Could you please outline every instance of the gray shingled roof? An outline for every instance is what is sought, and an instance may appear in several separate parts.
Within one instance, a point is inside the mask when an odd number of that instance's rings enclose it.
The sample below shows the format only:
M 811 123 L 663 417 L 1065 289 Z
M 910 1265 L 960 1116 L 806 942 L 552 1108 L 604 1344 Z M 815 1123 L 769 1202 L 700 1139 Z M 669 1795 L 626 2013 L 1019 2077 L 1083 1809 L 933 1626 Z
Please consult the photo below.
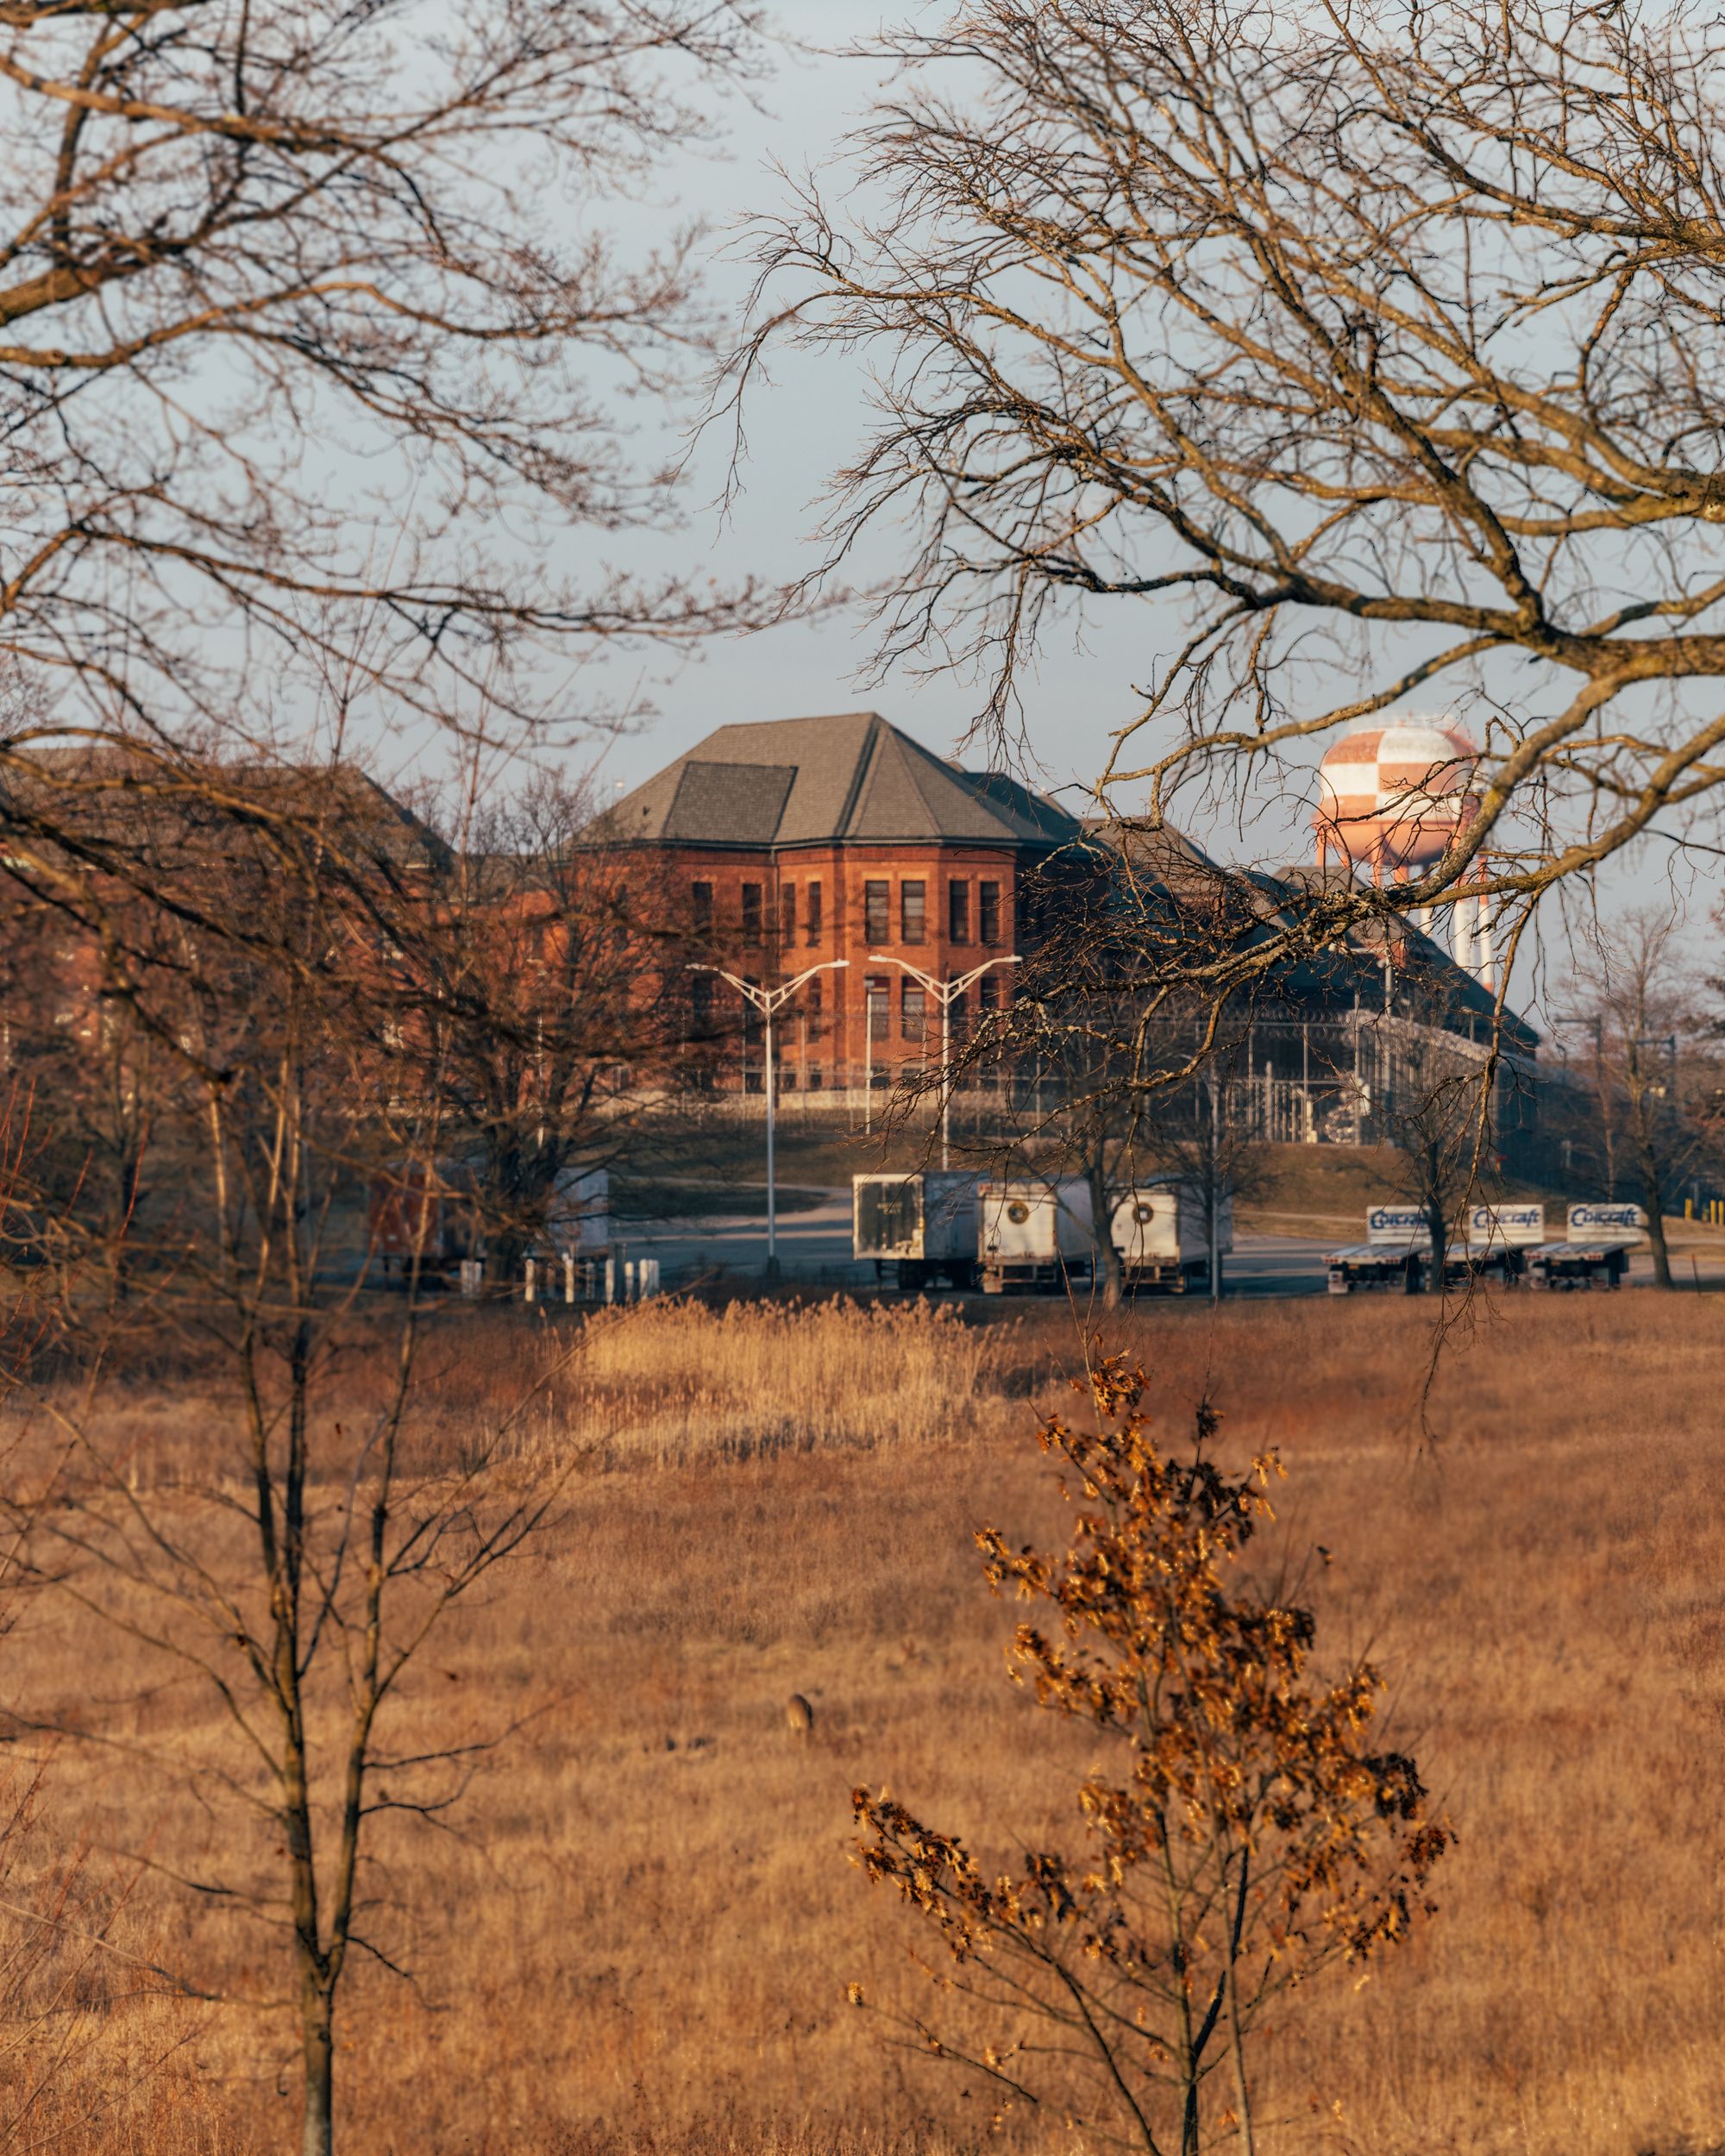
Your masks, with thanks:
M 731 724 L 718 730 L 605 813 L 592 836 L 608 841 L 661 840 L 714 844 L 782 845 L 832 841 L 972 840 L 984 843 L 1058 844 L 1078 836 L 1081 825 L 1057 805 L 999 774 L 966 773 L 937 757 L 874 712 Z

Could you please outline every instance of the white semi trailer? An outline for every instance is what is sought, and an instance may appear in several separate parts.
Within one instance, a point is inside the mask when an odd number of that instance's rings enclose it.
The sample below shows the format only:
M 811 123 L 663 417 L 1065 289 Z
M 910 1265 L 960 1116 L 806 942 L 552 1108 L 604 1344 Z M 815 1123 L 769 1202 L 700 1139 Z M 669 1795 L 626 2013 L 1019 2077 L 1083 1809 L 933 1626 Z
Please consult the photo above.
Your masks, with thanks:
M 981 1284 L 984 1293 L 1038 1292 L 1089 1280 L 1095 1266 L 1095 1225 L 1089 1186 L 1082 1177 L 1056 1177 L 1046 1181 L 1015 1178 L 987 1180 L 980 1188 L 977 1252 Z
M 1458 1244 L 1452 1246 L 1449 1270 L 1462 1276 L 1495 1273 L 1508 1285 L 1527 1279 L 1531 1252 L 1545 1242 L 1546 1235 L 1545 1207 L 1538 1203 L 1477 1205 L 1465 1211 L 1458 1223 Z
M 969 1173 L 924 1173 L 860 1175 L 853 1176 L 853 1255 L 858 1261 L 873 1261 L 878 1281 L 891 1269 L 900 1289 L 913 1292 L 942 1281 L 959 1289 L 975 1287 L 978 1266 L 978 1177 Z
M 1121 1260 L 1125 1287 L 1130 1291 L 1157 1288 L 1176 1293 L 1208 1283 L 1211 1257 L 1208 1215 L 1203 1192 L 1192 1184 L 1173 1182 L 1130 1189 L 1115 1201 L 1110 1220 L 1111 1239 Z M 1233 1251 L 1233 1198 L 1224 1195 L 1218 1203 L 1217 1254 L 1219 1258 Z
M 1332 1251 L 1326 1260 L 1328 1291 L 1335 1295 L 1377 1287 L 1414 1294 L 1423 1288 L 1432 1262 L 1429 1224 L 1422 1207 L 1395 1200 L 1376 1205 L 1368 1209 L 1366 1242 Z M 1539 1204 L 1489 1204 L 1470 1206 L 1462 1214 L 1444 1253 L 1445 1283 L 1458 1286 L 1472 1278 L 1496 1273 L 1508 1285 L 1527 1277 L 1533 1252 L 1545 1239 L 1545 1209 Z
M 1332 1250 L 1326 1259 L 1328 1293 L 1341 1295 L 1364 1288 L 1389 1288 L 1409 1294 L 1420 1292 L 1429 1251 L 1428 1226 L 1421 1208 L 1400 1202 L 1385 1202 L 1367 1208 L 1365 1241 Z
M 1568 1207 L 1565 1238 L 1537 1245 L 1528 1252 L 1530 1285 L 1541 1289 L 1568 1289 L 1601 1285 L 1615 1290 L 1626 1276 L 1631 1255 L 1644 1240 L 1647 1216 L 1638 1206 L 1613 1204 L 1580 1204 Z

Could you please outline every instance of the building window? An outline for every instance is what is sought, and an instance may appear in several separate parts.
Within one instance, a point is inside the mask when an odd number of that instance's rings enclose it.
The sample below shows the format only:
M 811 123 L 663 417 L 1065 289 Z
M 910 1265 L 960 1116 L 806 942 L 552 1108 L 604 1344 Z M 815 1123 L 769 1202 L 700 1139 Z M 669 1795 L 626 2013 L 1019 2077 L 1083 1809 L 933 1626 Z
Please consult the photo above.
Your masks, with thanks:
M 948 931 L 950 942 L 956 945 L 968 944 L 970 941 L 970 888 L 969 881 L 955 880 L 949 882 L 949 913 Z
M 780 897 L 780 937 L 782 946 L 789 948 L 794 945 L 796 936 L 796 891 L 794 884 L 787 884 L 781 887 Z
M 713 886 L 710 881 L 696 881 L 692 887 L 693 924 L 696 934 L 704 937 L 711 934 L 713 920 Z
M 822 885 L 819 880 L 811 880 L 807 886 L 805 919 L 806 943 L 811 946 L 819 945 L 822 939 Z
M 925 992 L 922 985 L 905 976 L 901 983 L 901 1035 L 904 1039 L 921 1041 L 925 1031 Z
M 823 984 L 819 977 L 808 983 L 805 1003 L 805 1013 L 807 1040 L 817 1041 L 821 1037 L 823 1021 Z
M 870 880 L 864 883 L 865 942 L 876 947 L 890 939 L 890 887 L 888 881 Z
M 822 1067 L 818 1065 L 810 1067 L 806 1077 L 806 1089 L 812 1090 L 822 1089 L 824 1085 L 824 1075 Z
M 755 882 L 743 882 L 741 888 L 742 937 L 745 944 L 760 945 L 762 935 L 762 886 Z
M 905 943 L 919 944 L 925 941 L 925 883 L 919 880 L 906 880 L 900 885 L 901 939 Z
M 694 975 L 690 983 L 691 1007 L 691 1032 L 697 1040 L 710 1038 L 713 1029 L 714 982 L 710 976 Z
M 1000 940 L 1000 888 L 998 882 L 982 881 L 978 887 L 978 918 L 979 940 L 985 946 L 997 945 Z
M 761 1045 L 763 1032 L 761 1010 L 751 998 L 744 998 L 743 1003 L 743 1030 L 745 1044 L 753 1047 Z M 749 983 L 751 987 L 759 985 L 751 979 Z
M 875 977 L 868 980 L 865 986 L 868 1032 L 870 1042 L 884 1041 L 888 1037 L 890 1012 L 888 984 L 884 979 Z

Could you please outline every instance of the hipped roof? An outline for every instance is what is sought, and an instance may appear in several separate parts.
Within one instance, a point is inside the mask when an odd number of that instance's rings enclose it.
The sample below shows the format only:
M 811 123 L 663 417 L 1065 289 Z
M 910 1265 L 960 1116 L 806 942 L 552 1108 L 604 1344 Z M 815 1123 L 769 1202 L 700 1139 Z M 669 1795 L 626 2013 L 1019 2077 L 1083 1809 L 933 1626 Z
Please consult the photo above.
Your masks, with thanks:
M 746 847 L 779 847 L 825 843 L 953 841 L 1045 848 L 1064 843 L 1079 834 L 1080 824 L 1055 803 L 1000 774 L 966 772 L 937 757 L 873 711 L 726 725 L 606 811 L 588 835 L 602 843 L 663 843 Z

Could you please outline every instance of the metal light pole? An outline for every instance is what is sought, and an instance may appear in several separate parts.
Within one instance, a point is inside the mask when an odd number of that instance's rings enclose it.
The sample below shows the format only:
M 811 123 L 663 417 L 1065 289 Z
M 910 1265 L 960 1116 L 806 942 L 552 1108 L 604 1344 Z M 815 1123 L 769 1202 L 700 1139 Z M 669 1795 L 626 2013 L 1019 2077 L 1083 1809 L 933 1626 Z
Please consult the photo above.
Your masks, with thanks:
M 942 1169 L 950 1167 L 950 1113 L 951 1089 L 950 1070 L 950 1018 L 951 1004 L 994 966 L 1021 962 L 1019 954 L 1003 955 L 990 959 L 960 977 L 943 982 L 904 959 L 893 955 L 869 953 L 867 963 L 891 963 L 900 967 L 940 1003 L 942 1040 L 942 1108 L 941 1114 Z
M 768 989 L 750 982 L 719 967 L 691 963 L 686 969 L 713 974 L 734 987 L 745 1001 L 762 1014 L 764 1023 L 764 1075 L 766 1088 L 766 1134 L 768 1248 L 767 1278 L 777 1276 L 775 1185 L 775 1076 L 773 1029 L 775 1014 L 803 984 L 819 973 L 846 968 L 848 961 L 825 962 L 807 968 L 776 988 Z

